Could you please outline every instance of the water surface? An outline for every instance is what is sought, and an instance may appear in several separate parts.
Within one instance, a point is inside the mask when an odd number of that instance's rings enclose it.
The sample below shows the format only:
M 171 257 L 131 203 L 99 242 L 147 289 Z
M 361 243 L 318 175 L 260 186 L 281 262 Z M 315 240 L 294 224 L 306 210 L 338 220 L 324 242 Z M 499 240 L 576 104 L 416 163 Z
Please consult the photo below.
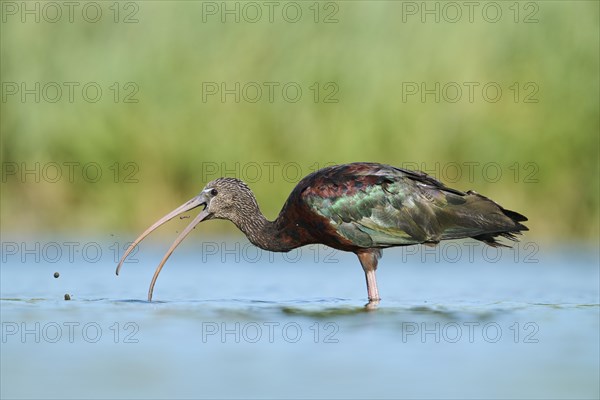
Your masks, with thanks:
M 284 257 L 214 240 L 215 247 L 187 245 L 174 254 L 157 281 L 153 303 L 145 300 L 150 279 L 167 243 L 151 243 L 134 256 L 139 262 L 125 264 L 120 277 L 114 275 L 115 264 L 109 243 L 101 243 L 102 257 L 36 257 L 21 252 L 3 256 L 1 275 L 1 319 L 2 323 L 1 398 L 498 398 L 599 398 L 599 281 L 597 249 L 565 248 L 552 250 L 520 244 L 517 252 L 505 250 L 499 255 L 466 245 L 429 250 L 386 249 L 377 274 L 383 300 L 377 310 L 365 309 L 366 291 L 362 271 L 354 256 L 317 247 Z M 72 296 L 72 301 L 64 301 L 65 292 Z

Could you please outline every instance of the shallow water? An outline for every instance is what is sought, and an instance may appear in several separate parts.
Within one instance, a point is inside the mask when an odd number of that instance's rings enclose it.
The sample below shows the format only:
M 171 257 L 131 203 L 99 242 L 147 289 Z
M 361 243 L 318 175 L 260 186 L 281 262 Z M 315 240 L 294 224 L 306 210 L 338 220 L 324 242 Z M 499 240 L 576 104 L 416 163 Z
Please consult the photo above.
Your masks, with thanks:
M 31 242 L 15 240 L 17 250 L 3 243 L 1 278 L 1 398 L 470 398 L 599 398 L 600 351 L 599 264 L 597 248 L 567 248 L 548 250 L 528 242 L 498 254 L 474 242 L 436 248 L 386 249 L 378 271 L 379 287 L 383 300 L 377 310 L 365 309 L 366 291 L 362 271 L 355 256 L 316 246 L 286 256 L 256 251 L 245 243 L 217 241 L 183 245 L 169 261 L 158 280 L 152 303 L 145 298 L 153 271 L 168 243 L 149 242 L 133 257 L 139 261 L 125 264 L 120 277 L 115 277 L 112 244 L 97 242 L 101 257 L 82 250 L 67 256 L 64 242 L 56 242 L 63 251 L 59 258 L 44 240 L 37 251 L 26 252 Z M 63 299 L 65 292 L 72 296 L 71 302 Z

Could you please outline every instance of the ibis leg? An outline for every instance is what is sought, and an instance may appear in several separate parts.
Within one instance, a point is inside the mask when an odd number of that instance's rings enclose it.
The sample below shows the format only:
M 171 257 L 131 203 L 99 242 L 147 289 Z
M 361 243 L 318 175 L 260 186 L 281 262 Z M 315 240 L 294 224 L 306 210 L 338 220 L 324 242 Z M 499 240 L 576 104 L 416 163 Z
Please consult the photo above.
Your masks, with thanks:
M 376 272 L 378 260 L 381 254 L 379 250 L 375 251 L 363 252 L 357 254 L 363 269 L 365 273 L 368 295 L 369 302 L 378 302 L 380 299 L 376 279 Z

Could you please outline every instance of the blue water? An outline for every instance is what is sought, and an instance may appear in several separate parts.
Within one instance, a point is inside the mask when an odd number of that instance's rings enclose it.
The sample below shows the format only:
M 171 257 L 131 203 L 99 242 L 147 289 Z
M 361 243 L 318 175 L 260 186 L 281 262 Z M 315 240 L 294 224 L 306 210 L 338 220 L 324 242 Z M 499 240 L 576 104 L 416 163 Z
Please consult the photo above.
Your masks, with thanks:
M 551 248 L 525 241 L 515 249 L 497 253 L 471 241 L 431 249 L 424 247 L 385 250 L 378 272 L 379 289 L 383 300 L 377 310 L 365 309 L 366 293 L 363 273 L 354 255 L 315 246 L 285 256 L 257 251 L 245 242 L 205 241 L 192 237 L 171 257 L 158 280 L 152 303 L 145 300 L 152 273 L 169 243 L 145 242 L 117 278 L 113 273 L 119 249 L 110 240 L 77 242 L 77 246 L 51 240 L 3 239 L 1 278 L 1 398 L 542 398 L 599 398 L 600 351 L 599 264 L 597 248 Z

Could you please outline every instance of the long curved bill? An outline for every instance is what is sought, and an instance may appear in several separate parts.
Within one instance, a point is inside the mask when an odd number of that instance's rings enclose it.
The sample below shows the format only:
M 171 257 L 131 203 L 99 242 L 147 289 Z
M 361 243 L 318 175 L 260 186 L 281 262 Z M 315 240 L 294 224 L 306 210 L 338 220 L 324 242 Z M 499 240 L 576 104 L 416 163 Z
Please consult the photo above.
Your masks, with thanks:
M 196 217 L 182 232 L 177 238 L 164 256 L 157 268 L 154 274 L 149 288 L 148 295 L 148 301 L 152 300 L 153 291 L 155 283 L 163 267 L 167 260 L 175 249 L 183 240 L 195 227 L 198 224 L 208 216 L 209 214 L 205 209 L 196 216 Z
M 206 203 L 205 197 L 201 194 L 185 203 L 156 222 L 140 235 L 128 248 L 120 260 L 115 272 L 118 275 L 125 259 L 142 240 L 159 227 L 182 213 L 189 211 Z M 196 216 L 196 217 L 184 230 L 177 238 L 165 255 L 157 268 L 152 280 L 149 291 L 148 299 L 151 300 L 153 288 L 156 280 L 164 264 L 175 249 L 194 227 L 209 216 L 209 214 L 205 209 Z

